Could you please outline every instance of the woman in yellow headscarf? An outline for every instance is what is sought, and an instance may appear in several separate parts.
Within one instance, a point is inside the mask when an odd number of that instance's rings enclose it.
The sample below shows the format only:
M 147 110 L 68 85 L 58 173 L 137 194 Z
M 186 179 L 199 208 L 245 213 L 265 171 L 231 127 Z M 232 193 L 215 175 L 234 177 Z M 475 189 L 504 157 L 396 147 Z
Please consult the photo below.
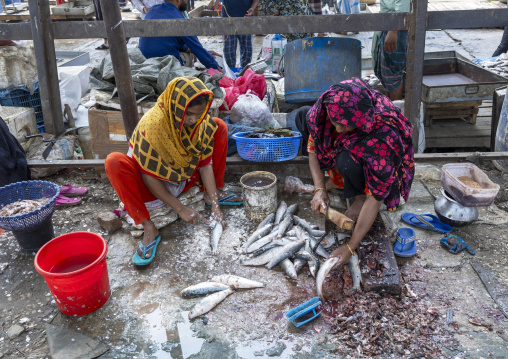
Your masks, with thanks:
M 205 202 L 211 204 L 213 219 L 225 225 L 224 216 L 218 204 L 239 205 L 243 203 L 242 197 L 216 189 L 223 187 L 227 150 L 227 126 L 221 119 L 209 117 L 208 112 L 214 95 L 199 79 L 192 77 L 181 77 L 172 80 L 158 99 L 156 106 L 146 113 L 137 125 L 129 142 L 129 150 L 127 154 L 113 153 L 108 156 L 105 163 L 105 168 L 112 185 L 135 223 L 144 226 L 144 236 L 133 258 L 133 263 L 137 265 L 147 265 L 153 260 L 160 237 L 157 229 L 151 220 L 145 203 L 158 199 L 175 210 L 184 221 L 195 224 L 200 222 L 209 223 L 203 216 L 193 209 L 183 205 L 176 197 L 189 189 L 200 179 L 202 190 L 206 189 Z

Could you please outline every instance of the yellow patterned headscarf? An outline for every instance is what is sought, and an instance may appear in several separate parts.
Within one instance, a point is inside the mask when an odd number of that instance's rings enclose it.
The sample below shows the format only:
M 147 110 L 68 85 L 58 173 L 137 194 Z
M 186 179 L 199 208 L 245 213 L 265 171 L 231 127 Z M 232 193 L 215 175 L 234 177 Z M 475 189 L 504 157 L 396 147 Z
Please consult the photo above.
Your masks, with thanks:
M 214 94 L 206 87 L 202 81 L 194 77 L 180 77 L 171 81 L 157 100 L 157 104 L 144 115 L 136 127 L 130 140 L 130 144 L 133 149 L 133 155 L 144 171 L 169 181 L 183 181 L 191 177 L 199 161 L 211 157 L 213 150 L 213 139 L 217 126 L 208 113 Z M 183 127 L 185 114 L 189 103 L 198 96 L 206 94 L 210 97 L 205 112 L 193 127 Z

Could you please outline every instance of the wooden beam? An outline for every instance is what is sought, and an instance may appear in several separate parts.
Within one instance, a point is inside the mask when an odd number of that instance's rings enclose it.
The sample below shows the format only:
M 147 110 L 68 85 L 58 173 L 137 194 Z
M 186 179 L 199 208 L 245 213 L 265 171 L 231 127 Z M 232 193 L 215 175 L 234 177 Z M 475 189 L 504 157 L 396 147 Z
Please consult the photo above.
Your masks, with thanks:
M 64 127 L 62 109 L 56 60 L 53 29 L 50 16 L 49 0 L 29 0 L 31 25 L 39 84 L 39 89 L 45 129 L 47 133 L 57 134 L 64 131 Z
M 411 14 L 409 18 L 408 45 L 405 86 L 405 113 L 413 127 L 413 147 L 416 153 L 418 148 L 420 125 L 420 110 L 422 86 L 424 54 L 425 50 L 426 26 L 427 10 L 428 0 L 411 0 Z
M 483 160 L 508 160 L 508 152 L 458 152 L 456 153 L 433 153 L 415 154 L 415 162 L 449 162 Z M 43 168 L 54 167 L 69 168 L 78 167 L 82 168 L 99 167 L 104 167 L 104 159 L 92 160 L 63 160 L 53 161 L 29 160 L 27 165 L 31 168 Z M 253 162 L 244 160 L 239 157 L 229 157 L 225 160 L 228 166 L 243 165 L 247 165 L 267 167 L 291 164 L 297 164 L 304 165 L 308 164 L 308 156 L 298 156 L 292 160 L 281 162 Z
M 130 20 L 124 22 L 125 33 L 127 37 L 154 36 L 205 36 L 266 33 L 270 32 L 287 33 L 313 32 L 357 31 L 398 30 L 407 29 L 407 13 L 401 13 L 383 14 L 334 15 L 327 15 L 322 17 L 308 16 L 263 17 L 247 18 L 207 18 L 183 20 Z M 477 9 L 475 10 L 440 11 L 427 12 L 427 30 L 448 29 L 488 28 L 507 26 L 508 9 Z M 59 21 L 53 23 L 55 38 L 60 39 L 103 38 L 107 37 L 105 27 L 101 22 L 93 21 Z M 0 24 L 0 40 L 31 40 L 32 36 L 29 23 Z
M 104 19 L 110 52 L 120 103 L 125 130 L 126 135 L 129 140 L 139 120 L 132 76 L 128 54 L 122 17 L 118 2 L 109 0 L 101 0 L 101 6 Z

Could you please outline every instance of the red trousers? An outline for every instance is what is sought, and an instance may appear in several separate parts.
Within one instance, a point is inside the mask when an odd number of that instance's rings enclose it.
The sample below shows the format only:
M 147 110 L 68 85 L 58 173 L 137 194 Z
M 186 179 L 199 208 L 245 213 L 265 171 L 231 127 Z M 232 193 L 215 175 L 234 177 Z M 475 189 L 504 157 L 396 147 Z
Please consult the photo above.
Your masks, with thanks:
M 124 154 L 115 152 L 107 156 L 105 163 L 105 170 L 113 187 L 124 204 L 128 213 L 136 223 L 136 225 L 150 219 L 149 213 L 144 203 L 157 199 L 146 186 L 142 180 L 142 173 L 139 165 L 135 159 Z M 212 157 L 212 165 L 215 181 L 217 188 L 222 188 L 224 185 L 224 176 L 226 163 L 228 139 L 228 135 L 227 126 L 222 119 L 214 118 L 213 119 L 219 127 L 214 135 L 214 145 Z M 185 187 L 184 192 L 193 187 L 200 178 L 200 174 L 197 167 L 193 174 L 187 182 Z

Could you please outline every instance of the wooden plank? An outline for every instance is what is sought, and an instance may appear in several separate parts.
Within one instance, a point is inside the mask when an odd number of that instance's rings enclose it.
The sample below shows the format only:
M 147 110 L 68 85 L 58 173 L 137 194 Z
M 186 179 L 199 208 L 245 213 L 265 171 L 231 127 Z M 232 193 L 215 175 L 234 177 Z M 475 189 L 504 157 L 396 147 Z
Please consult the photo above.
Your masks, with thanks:
M 473 125 L 459 119 L 445 119 L 437 121 L 431 126 L 425 128 L 426 140 L 426 147 L 431 148 L 452 148 L 456 147 L 460 148 L 469 147 L 481 147 L 490 148 L 490 136 L 491 132 L 490 125 L 490 120 L 484 120 L 480 121 L 477 117 L 477 124 Z

